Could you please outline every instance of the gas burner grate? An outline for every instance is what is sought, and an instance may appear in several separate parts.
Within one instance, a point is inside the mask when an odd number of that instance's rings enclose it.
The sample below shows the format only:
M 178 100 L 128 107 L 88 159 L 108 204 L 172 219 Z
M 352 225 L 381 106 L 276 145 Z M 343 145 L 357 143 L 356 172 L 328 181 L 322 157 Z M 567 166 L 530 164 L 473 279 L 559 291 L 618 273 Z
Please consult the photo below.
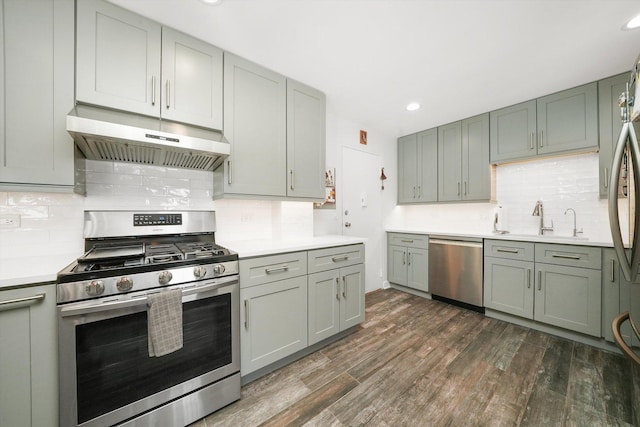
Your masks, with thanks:
M 225 249 L 220 247 L 213 243 L 207 242 L 189 242 L 187 243 L 181 243 L 177 244 L 178 248 L 184 255 L 184 259 L 211 258 L 209 257 L 222 256 L 229 253 Z
M 173 244 L 155 244 L 153 245 L 147 245 L 145 253 L 145 260 L 147 264 L 152 264 L 163 263 L 182 260 L 183 256 L 182 252 Z

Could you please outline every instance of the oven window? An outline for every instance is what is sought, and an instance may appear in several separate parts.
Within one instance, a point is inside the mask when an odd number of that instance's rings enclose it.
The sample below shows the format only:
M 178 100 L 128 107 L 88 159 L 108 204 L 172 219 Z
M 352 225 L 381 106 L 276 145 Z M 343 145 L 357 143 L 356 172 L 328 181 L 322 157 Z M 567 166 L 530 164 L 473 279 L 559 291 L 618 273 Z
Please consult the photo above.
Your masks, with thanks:
M 76 326 L 76 355 L 77 379 L 78 423 L 82 423 L 121 407 L 231 363 L 232 359 L 231 294 L 224 294 L 183 304 L 183 349 L 161 357 L 148 357 L 147 311 Z

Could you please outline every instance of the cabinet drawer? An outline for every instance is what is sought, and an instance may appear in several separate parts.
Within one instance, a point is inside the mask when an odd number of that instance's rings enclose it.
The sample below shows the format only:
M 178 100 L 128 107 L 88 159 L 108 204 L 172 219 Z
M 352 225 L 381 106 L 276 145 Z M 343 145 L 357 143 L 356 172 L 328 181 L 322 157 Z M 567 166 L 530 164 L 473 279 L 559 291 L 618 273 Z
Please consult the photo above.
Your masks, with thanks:
M 578 246 L 554 244 L 535 244 L 535 259 L 536 263 L 543 263 L 587 268 L 594 269 L 601 269 L 601 248 L 585 246 Z
M 530 242 L 495 240 L 484 240 L 484 255 L 497 258 L 501 258 L 525 261 L 534 261 L 534 244 Z
M 357 264 L 364 263 L 364 244 L 353 245 L 308 251 L 308 270 L 309 274 Z
M 413 234 L 395 233 L 388 233 L 388 244 L 393 245 L 409 247 L 415 248 L 428 249 L 428 236 L 426 235 Z
M 240 277 L 240 287 L 245 288 L 261 284 L 282 280 L 307 274 L 307 259 L 306 252 L 289 253 L 241 260 L 239 261 Z

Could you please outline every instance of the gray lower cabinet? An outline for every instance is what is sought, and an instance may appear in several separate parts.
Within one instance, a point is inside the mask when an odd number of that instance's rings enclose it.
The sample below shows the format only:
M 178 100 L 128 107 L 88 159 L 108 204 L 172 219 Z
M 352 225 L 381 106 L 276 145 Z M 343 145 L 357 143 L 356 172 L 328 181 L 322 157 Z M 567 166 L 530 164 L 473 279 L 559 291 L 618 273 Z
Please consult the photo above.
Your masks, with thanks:
M 240 272 L 241 328 L 241 375 L 245 376 L 269 365 L 360 323 L 365 320 L 365 288 L 364 245 L 357 244 L 244 259 L 240 259 L 239 267 Z
M 534 282 L 534 244 L 529 242 L 497 241 L 486 240 L 484 247 L 484 304 L 488 308 L 530 319 L 534 318 L 534 294 L 533 290 Z
M 500 163 L 562 153 L 598 150 L 598 103 L 597 82 L 588 84 L 494 111 L 490 113 L 490 163 Z
M 421 203 L 437 201 L 438 193 L 438 130 L 436 128 L 398 138 L 398 203 Z
M 241 372 L 243 376 L 305 348 L 307 344 L 307 265 L 306 251 L 240 260 L 241 342 Z
M 365 320 L 364 297 L 365 275 L 363 263 L 352 266 L 310 274 L 308 278 L 308 309 L 309 319 L 308 328 L 309 345 L 314 344 L 332 336 L 341 331 L 357 325 Z
M 0 426 L 17 426 L 48 427 L 56 424 L 58 417 L 58 365 L 56 307 L 56 293 L 55 284 L 0 291 Z
M 388 248 L 387 252 L 388 266 L 388 282 L 408 287 L 425 292 L 429 291 L 428 282 L 428 236 L 424 235 L 397 233 L 388 233 Z
M 484 287 L 485 307 L 597 337 L 601 337 L 601 249 L 592 247 L 493 240 L 485 240 Z
M 602 256 L 603 261 L 602 270 L 602 335 L 607 341 L 614 342 L 612 328 L 612 324 L 615 317 L 623 312 L 629 311 L 631 315 L 635 320 L 640 319 L 640 276 L 633 282 L 629 282 L 623 275 L 614 249 L 610 248 L 604 248 Z M 621 333 L 624 340 L 629 344 L 640 348 L 640 342 L 637 337 L 633 334 L 629 322 L 624 322 L 621 327 Z
M 0 54 L 0 115 L 2 119 L 0 137 L 0 185 L 38 186 L 38 192 L 72 187 L 74 183 L 74 148 L 72 139 L 66 131 L 66 115 L 73 108 L 74 62 L 74 0 L 52 0 L 33 2 L 18 0 L 2 0 L 0 4 L 0 36 L 1 40 Z
M 81 102 L 182 122 L 215 129 L 222 129 L 222 103 L 223 55 L 220 49 L 102 0 L 83 0 L 77 2 L 76 99 Z

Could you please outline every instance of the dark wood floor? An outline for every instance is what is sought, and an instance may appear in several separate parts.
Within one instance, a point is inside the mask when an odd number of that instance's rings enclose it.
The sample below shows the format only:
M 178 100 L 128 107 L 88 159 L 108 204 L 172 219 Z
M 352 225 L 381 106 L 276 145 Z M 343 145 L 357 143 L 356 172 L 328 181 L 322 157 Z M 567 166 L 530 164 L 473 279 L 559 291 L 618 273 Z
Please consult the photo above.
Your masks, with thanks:
M 366 296 L 367 320 L 358 331 L 339 341 L 243 387 L 241 400 L 192 425 L 192 427 L 282 425 L 337 426 L 413 426 L 417 425 L 440 426 L 640 426 L 640 370 L 623 356 L 500 321 L 460 308 L 389 289 L 374 292 Z

